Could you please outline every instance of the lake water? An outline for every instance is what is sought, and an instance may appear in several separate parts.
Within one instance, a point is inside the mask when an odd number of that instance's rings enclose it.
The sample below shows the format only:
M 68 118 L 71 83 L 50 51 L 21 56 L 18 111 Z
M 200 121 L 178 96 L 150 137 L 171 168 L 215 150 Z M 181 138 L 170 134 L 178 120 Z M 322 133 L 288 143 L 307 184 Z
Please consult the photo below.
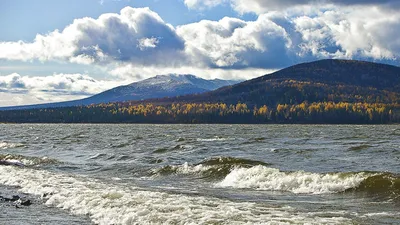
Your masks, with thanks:
M 1 124 L 0 129 L 0 160 L 23 163 L 25 167 L 11 166 L 0 166 L 0 196 L 18 195 L 33 201 L 32 205 L 18 207 L 17 203 L 0 201 L 0 224 L 400 224 L 400 125 L 383 126 L 325 125 L 87 125 L 58 125 L 36 124 L 13 125 Z

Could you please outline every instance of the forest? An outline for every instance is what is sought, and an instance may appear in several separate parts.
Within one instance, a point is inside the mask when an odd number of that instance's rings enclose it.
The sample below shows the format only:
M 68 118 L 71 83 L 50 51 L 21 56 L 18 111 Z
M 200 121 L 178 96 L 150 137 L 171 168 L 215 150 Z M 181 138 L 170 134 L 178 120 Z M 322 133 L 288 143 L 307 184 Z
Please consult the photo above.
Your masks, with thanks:
M 244 103 L 231 104 L 219 103 L 179 103 L 166 105 L 120 103 L 114 103 L 75 107 L 18 110 L 14 111 L 4 111 L 0 112 L 0 122 L 7 123 L 240 123 L 244 123 L 248 124 L 257 123 L 296 123 L 305 124 L 309 123 L 316 124 L 381 124 L 400 123 L 400 104 L 369 103 L 325 102 L 312 103 L 304 102 L 300 104 L 277 104 L 276 107 L 269 107 L 266 105 L 249 107 Z

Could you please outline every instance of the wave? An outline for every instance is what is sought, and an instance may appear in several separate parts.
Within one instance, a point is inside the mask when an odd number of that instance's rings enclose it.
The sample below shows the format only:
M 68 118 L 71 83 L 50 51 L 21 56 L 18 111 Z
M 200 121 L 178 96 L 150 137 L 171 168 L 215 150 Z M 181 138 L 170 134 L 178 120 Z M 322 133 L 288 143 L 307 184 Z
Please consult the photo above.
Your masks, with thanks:
M 370 196 L 377 197 L 382 197 L 386 198 L 388 197 L 393 200 L 400 201 L 400 176 L 395 174 L 387 173 L 383 173 L 381 174 L 376 174 L 372 175 L 365 179 L 356 187 L 346 190 L 346 192 L 353 192 L 366 194 Z
M 110 154 L 102 153 L 98 153 L 93 155 L 88 158 L 89 160 L 100 161 L 126 161 L 131 159 L 132 157 L 128 155 L 118 154 Z
M 267 166 L 268 164 L 264 162 L 245 159 L 230 157 L 220 157 L 214 158 L 207 159 L 197 164 L 191 165 L 187 163 L 187 162 L 181 165 L 168 165 L 163 167 L 159 169 L 153 170 L 152 174 L 158 176 L 163 176 L 175 174 L 192 174 L 200 176 L 202 178 L 210 178 L 215 179 L 222 178 L 229 174 L 234 168 L 241 167 L 247 168 L 251 167 L 255 165 L 263 165 Z
M 257 143 L 261 143 L 265 141 L 267 139 L 263 137 L 258 137 L 260 138 L 255 138 L 249 139 L 249 140 L 242 143 L 242 145 L 252 144 Z
M 46 157 L 32 157 L 20 155 L 16 155 L 8 154 L 4 155 L 0 154 L 0 160 L 4 161 L 13 162 L 19 164 L 21 164 L 27 166 L 47 165 L 50 164 L 57 164 L 61 163 L 57 160 Z
M 13 166 L 17 166 L 21 167 L 26 166 L 23 163 L 17 160 L 0 160 L 0 165 Z
M 340 214 L 326 216 L 312 215 L 307 212 L 303 213 L 294 208 L 281 206 L 232 201 L 210 197 L 186 195 L 155 191 L 144 190 L 133 186 L 127 186 L 122 184 L 105 182 L 101 180 L 93 179 L 86 176 L 77 176 L 57 173 L 34 169 L 0 166 L 0 184 L 20 187 L 20 192 L 41 196 L 44 204 L 50 207 L 55 207 L 65 210 L 75 215 L 87 215 L 93 223 L 101 225 L 106 224 L 262 224 L 266 222 L 272 224 L 280 224 L 284 223 L 299 224 L 352 224 L 351 220 L 344 217 Z
M 202 142 L 211 142 L 220 141 L 233 140 L 233 138 L 224 138 L 217 136 L 216 136 L 212 138 L 197 138 L 197 141 Z
M 181 137 L 177 139 L 176 142 L 183 142 L 187 139 Z
M 394 174 L 386 173 L 359 172 L 351 173 L 313 173 L 301 171 L 291 172 L 283 172 L 278 169 L 259 165 L 249 168 L 237 168 L 231 171 L 223 180 L 216 184 L 216 187 L 224 187 L 250 189 L 290 192 L 298 194 L 322 194 L 350 192 L 375 194 L 394 199 L 399 199 L 400 195 L 400 177 Z
M 107 154 L 103 153 L 98 153 L 94 155 L 89 157 L 89 159 L 93 160 L 97 159 L 101 159 L 102 158 L 107 157 Z
M 281 172 L 280 170 L 263 166 L 256 166 L 251 168 L 239 168 L 235 169 L 225 177 L 222 181 L 217 184 L 218 187 L 247 188 L 271 191 L 285 191 L 294 193 L 313 194 L 317 194 L 341 192 L 353 187 L 357 186 L 367 177 L 363 173 L 351 175 L 343 173 L 329 174 L 310 173 L 301 171 L 293 172 Z
M 87 133 L 82 131 L 81 132 L 73 133 L 68 135 L 61 138 L 61 140 L 74 139 L 78 139 L 88 137 L 84 135 Z
M 373 147 L 371 145 L 361 144 L 363 145 L 353 146 L 351 147 L 347 150 L 354 151 L 359 151 Z
M 116 149 L 120 148 L 124 148 L 132 145 L 132 143 L 130 142 L 125 142 L 127 143 L 122 143 L 110 146 L 112 147 L 110 148 L 118 148 Z
M 25 145 L 21 143 L 14 143 L 4 142 L 0 142 L 0 149 L 8 149 L 13 148 L 24 147 Z
M 160 148 L 152 152 L 155 154 L 161 154 L 174 151 L 186 149 L 192 149 L 193 147 L 194 146 L 186 145 L 177 145 L 171 148 Z

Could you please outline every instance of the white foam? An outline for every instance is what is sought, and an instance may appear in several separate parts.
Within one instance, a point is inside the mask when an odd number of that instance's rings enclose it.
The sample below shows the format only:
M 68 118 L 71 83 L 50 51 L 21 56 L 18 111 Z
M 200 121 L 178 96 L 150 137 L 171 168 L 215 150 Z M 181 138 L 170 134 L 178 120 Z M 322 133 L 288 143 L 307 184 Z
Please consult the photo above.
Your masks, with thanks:
M 208 170 L 212 167 L 208 166 L 204 166 L 200 164 L 198 165 L 189 165 L 186 161 L 184 164 L 180 165 L 174 165 L 170 166 L 171 170 L 178 174 L 196 174 L 207 171 Z M 157 176 L 158 176 L 160 170 L 164 169 L 162 168 L 154 170 L 153 171 L 156 177 Z
M 399 217 L 400 215 L 400 213 L 396 213 L 384 212 L 380 212 L 376 213 L 369 213 L 362 216 L 363 217 L 389 217 L 387 216 L 392 217 Z
M 4 142 L 0 142 L 0 149 L 6 149 L 20 147 L 24 146 L 23 144 L 19 143 L 12 143 Z
M 102 153 L 98 153 L 94 155 L 89 157 L 89 159 L 96 159 L 106 156 L 106 154 Z
M 24 166 L 24 163 L 18 160 L 13 160 L 15 159 L 7 160 L 7 159 L 3 161 L 10 163 L 8 164 L 12 165 L 19 166 Z
M 197 141 L 204 142 L 208 142 L 221 141 L 232 140 L 234 139 L 223 138 L 216 136 L 213 138 L 197 138 Z
M 28 157 L 17 155 L 8 155 L 4 156 L 3 160 L 11 162 L 14 162 L 18 164 L 22 164 L 26 166 L 33 166 L 38 165 L 44 163 L 50 162 L 54 162 L 56 160 L 53 160 L 47 157 L 35 158 L 37 157 Z
M 206 171 L 211 168 L 208 166 L 204 166 L 200 164 L 195 166 L 193 166 L 189 165 L 187 162 L 182 165 L 173 167 L 177 168 L 177 173 L 186 174 L 194 174 Z
M 263 166 L 256 166 L 251 168 L 237 168 L 233 170 L 220 182 L 215 186 L 220 187 L 245 188 L 273 191 L 285 191 L 294 193 L 313 194 L 335 193 L 344 191 L 350 188 L 357 187 L 362 181 L 368 177 L 367 175 L 362 173 L 354 174 L 347 174 L 347 175 L 339 173 L 333 174 L 325 174 L 311 173 L 302 171 L 292 172 L 282 172 L 277 169 Z
M 281 208 L 276 206 L 270 207 L 266 204 L 247 203 L 233 202 L 216 198 L 208 197 L 182 195 L 143 190 L 136 187 L 119 184 L 105 183 L 99 180 L 84 177 L 60 174 L 27 168 L 23 169 L 19 168 L 0 166 L 0 183 L 4 185 L 20 186 L 22 192 L 42 196 L 46 196 L 44 200 L 46 205 L 61 208 L 77 215 L 86 215 L 90 217 L 93 223 L 98 224 L 212 224 L 216 223 L 231 224 L 338 224 L 352 223 L 351 221 L 340 216 L 335 217 L 323 218 L 305 213 L 301 213 L 294 208 L 282 206 Z

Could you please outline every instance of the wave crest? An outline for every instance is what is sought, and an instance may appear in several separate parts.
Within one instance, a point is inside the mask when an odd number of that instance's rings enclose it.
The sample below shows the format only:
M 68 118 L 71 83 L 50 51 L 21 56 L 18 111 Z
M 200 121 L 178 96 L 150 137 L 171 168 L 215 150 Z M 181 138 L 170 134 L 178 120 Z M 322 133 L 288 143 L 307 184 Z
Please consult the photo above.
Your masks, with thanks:
M 233 169 L 238 168 L 249 168 L 256 165 L 263 165 L 267 166 L 268 164 L 264 162 L 245 159 L 230 157 L 219 157 L 217 158 L 211 158 L 203 161 L 197 164 L 191 165 L 187 163 L 187 162 L 181 165 L 168 165 L 154 171 L 153 170 L 153 175 L 159 176 L 163 176 L 175 174 L 193 174 L 201 176 L 202 178 L 219 179 L 223 178 L 230 173 Z
M 58 160 L 49 158 L 47 157 L 33 157 L 18 155 L 14 155 L 10 154 L 2 155 L 0 153 L 0 160 L 12 162 L 19 162 L 26 166 L 49 165 L 47 164 L 56 164 L 60 163 Z
M 281 172 L 280 170 L 263 166 L 257 166 L 250 168 L 239 168 L 235 169 L 225 177 L 222 181 L 217 184 L 218 187 L 247 188 L 271 191 L 285 191 L 294 193 L 313 194 L 335 193 L 344 191 L 350 188 L 357 187 L 368 175 L 361 173 L 352 174 L 348 173 L 339 173 L 325 174 L 311 173 L 302 171 L 290 172 Z
M 376 174 L 369 177 L 364 180 L 356 187 L 346 190 L 348 192 L 353 192 L 362 193 L 375 197 L 391 198 L 389 199 L 400 201 L 400 176 L 395 174 L 387 173 L 382 174 Z
M 13 148 L 24 147 L 24 144 L 20 143 L 14 143 L 4 142 L 0 142 L 0 149 L 8 149 Z
M 283 172 L 278 169 L 266 167 L 260 165 L 249 168 L 237 168 L 233 170 L 220 182 L 215 185 L 218 187 L 224 187 L 250 189 L 290 192 L 298 194 L 323 194 L 348 192 L 363 193 L 375 196 L 389 198 L 393 200 L 400 200 L 400 177 L 394 174 L 388 173 L 357 172 L 351 173 L 327 173 L 323 174 L 300 171 L 290 172 Z

